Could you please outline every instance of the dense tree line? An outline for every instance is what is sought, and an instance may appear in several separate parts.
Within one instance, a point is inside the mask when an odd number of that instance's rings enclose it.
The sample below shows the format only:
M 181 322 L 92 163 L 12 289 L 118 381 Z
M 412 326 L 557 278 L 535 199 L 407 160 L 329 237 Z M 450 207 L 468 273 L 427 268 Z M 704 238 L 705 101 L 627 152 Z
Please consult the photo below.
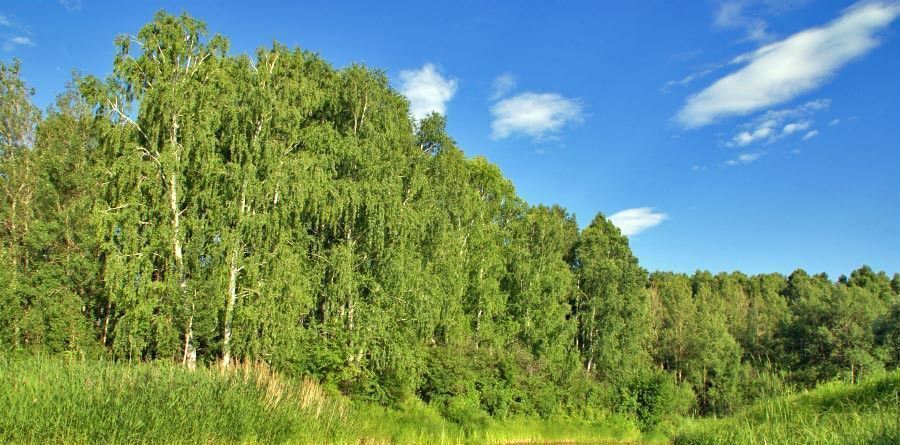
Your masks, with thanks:
M 313 53 L 278 45 L 258 50 L 255 57 L 230 54 L 226 38 L 208 35 L 201 21 L 160 13 L 136 35 L 121 36 L 109 78 L 77 77 L 45 114 L 32 105 L 17 62 L 0 64 L 0 348 L 130 361 L 167 360 L 189 366 L 237 360 L 261 360 L 288 374 L 313 376 L 350 395 L 392 405 L 417 396 L 456 421 L 478 421 L 486 416 L 567 414 L 588 417 L 611 411 L 630 413 L 649 427 L 665 412 L 724 413 L 758 397 L 836 377 L 854 380 L 863 374 L 900 365 L 900 278 L 863 267 L 836 281 L 799 270 L 789 275 L 649 273 L 641 267 L 621 232 L 600 214 L 582 231 L 565 208 L 525 204 L 498 168 L 481 157 L 467 158 L 445 130 L 444 117 L 434 114 L 419 122 L 410 118 L 407 101 L 390 87 L 384 72 L 357 65 L 337 70 Z

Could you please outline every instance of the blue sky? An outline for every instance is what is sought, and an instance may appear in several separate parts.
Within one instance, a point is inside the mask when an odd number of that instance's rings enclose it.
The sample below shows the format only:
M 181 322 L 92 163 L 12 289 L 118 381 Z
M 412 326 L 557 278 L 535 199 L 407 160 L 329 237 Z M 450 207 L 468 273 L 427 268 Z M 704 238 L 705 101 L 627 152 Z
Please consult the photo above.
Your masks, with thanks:
M 629 236 L 642 265 L 651 270 L 789 272 L 799 267 L 835 277 L 865 263 L 888 272 L 900 271 L 900 6 L 895 2 L 737 0 L 733 1 L 561 2 L 426 2 L 252 1 L 140 2 L 7 0 L 0 4 L 0 58 L 20 57 L 27 82 L 38 90 L 35 101 L 44 108 L 64 85 L 73 68 L 102 76 L 109 72 L 115 50 L 112 43 L 117 34 L 137 31 L 158 10 L 187 11 L 230 39 L 233 53 L 245 53 L 275 40 L 318 52 L 338 68 L 357 61 L 385 70 L 396 87 L 410 98 L 414 114 L 435 110 L 447 114 L 450 132 L 469 155 L 483 155 L 498 165 L 530 203 L 559 203 L 575 213 L 583 226 L 599 211 L 611 217 Z

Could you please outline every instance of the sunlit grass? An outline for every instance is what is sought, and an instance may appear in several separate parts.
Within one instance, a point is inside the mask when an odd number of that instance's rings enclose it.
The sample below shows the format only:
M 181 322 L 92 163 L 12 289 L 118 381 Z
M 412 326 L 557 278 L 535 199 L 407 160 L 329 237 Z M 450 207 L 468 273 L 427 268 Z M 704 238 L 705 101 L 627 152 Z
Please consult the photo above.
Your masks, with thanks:
M 314 382 L 282 380 L 263 365 L 240 364 L 226 371 L 216 368 L 202 368 L 192 372 L 172 365 L 160 364 L 118 365 L 104 362 L 76 361 L 66 362 L 56 359 L 29 358 L 22 360 L 0 359 L 0 433 L 0 441 L 19 443 L 279 443 L 290 441 L 318 441 L 339 442 L 346 438 L 346 425 L 350 423 L 347 402 L 326 396 Z
M 786 397 L 763 401 L 729 418 L 692 421 L 675 437 L 675 445 L 690 444 L 890 444 L 900 444 L 900 370 L 878 377 L 874 377 L 856 385 L 834 382 L 821 385 L 814 390 Z
M 214 366 L 190 371 L 175 365 L 160 363 L 129 364 L 36 357 L 0 357 L 0 442 L 22 444 L 154 443 L 175 444 L 253 444 L 258 443 L 315 444 L 486 444 L 566 441 L 587 443 L 630 442 L 642 439 L 632 419 L 612 415 L 595 422 L 564 418 L 552 419 L 518 418 L 502 420 L 488 419 L 476 426 L 455 424 L 442 417 L 434 408 L 414 400 L 399 410 L 352 402 L 310 380 L 285 378 L 261 363 L 239 363 L 227 370 Z M 690 421 L 675 435 L 674 444 L 900 444 L 900 370 L 853 385 L 837 382 L 825 384 L 812 391 L 759 402 L 731 417 Z
M 421 406 L 400 411 L 394 411 L 371 407 L 361 417 L 370 423 L 365 437 L 380 437 L 383 443 L 406 444 L 514 444 L 537 443 L 582 443 L 589 444 L 612 443 L 632 443 L 646 439 L 639 432 L 633 420 L 612 416 L 599 422 L 560 418 L 555 419 L 515 418 L 501 421 L 489 420 L 483 425 L 476 429 L 451 423 L 442 418 L 436 411 L 426 406 Z
M 449 422 L 432 407 L 416 401 L 399 410 L 352 402 L 341 395 L 328 392 L 314 381 L 284 378 L 263 364 L 239 363 L 226 370 L 218 366 L 204 367 L 191 371 L 172 364 L 158 363 L 128 364 L 40 357 L 0 357 L 0 442 L 19 444 L 259 444 L 486 444 L 560 441 L 597 443 L 606 440 L 632 440 L 640 438 L 632 421 L 614 416 L 597 423 L 564 418 L 549 420 L 523 418 L 500 421 L 489 419 L 476 427 Z

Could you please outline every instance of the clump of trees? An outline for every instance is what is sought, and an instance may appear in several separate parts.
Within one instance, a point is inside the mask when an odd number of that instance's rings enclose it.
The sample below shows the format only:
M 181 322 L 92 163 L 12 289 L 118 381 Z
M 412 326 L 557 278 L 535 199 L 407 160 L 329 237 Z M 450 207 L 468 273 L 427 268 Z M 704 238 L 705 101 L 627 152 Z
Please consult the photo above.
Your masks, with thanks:
M 444 117 L 434 114 L 419 122 L 410 118 L 407 101 L 389 86 L 385 73 L 358 65 L 337 70 L 313 53 L 278 45 L 259 49 L 254 56 L 229 54 L 226 38 L 208 35 L 204 24 L 190 17 L 160 13 L 135 35 L 120 36 L 110 77 L 77 77 L 43 115 L 32 105 L 17 62 L 0 64 L 0 307 L 0 348 L 131 361 L 165 360 L 191 367 L 214 362 L 263 361 L 288 374 L 313 376 L 353 396 L 391 405 L 418 397 L 458 423 L 478 423 L 491 416 L 564 414 L 588 418 L 615 411 L 630 415 L 649 429 L 668 413 L 726 413 L 755 398 L 837 377 L 855 380 L 862 374 L 900 364 L 900 277 L 861 268 L 835 281 L 799 270 L 790 275 L 647 273 L 630 250 L 627 238 L 601 214 L 582 231 L 565 208 L 527 205 L 497 167 L 481 157 L 467 158 L 446 131 Z

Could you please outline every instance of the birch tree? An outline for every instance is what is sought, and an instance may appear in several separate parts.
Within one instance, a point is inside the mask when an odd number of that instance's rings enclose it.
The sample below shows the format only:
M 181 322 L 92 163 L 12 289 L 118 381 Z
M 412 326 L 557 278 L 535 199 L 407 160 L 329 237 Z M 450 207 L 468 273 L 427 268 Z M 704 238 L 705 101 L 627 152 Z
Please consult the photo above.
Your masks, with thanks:
M 135 36 L 125 35 L 117 39 L 118 51 L 111 78 L 102 86 L 99 81 L 91 81 L 99 112 L 114 122 L 104 139 L 107 163 L 103 199 L 96 210 L 106 259 L 104 277 L 117 317 L 111 345 L 117 355 L 129 358 L 172 357 L 192 367 L 197 357 L 193 327 L 197 302 L 191 279 L 199 260 L 198 252 L 184 250 L 192 241 L 192 231 L 202 217 L 194 203 L 196 175 L 205 171 L 198 163 L 198 153 L 214 150 L 216 123 L 221 108 L 214 100 L 224 82 L 220 62 L 228 46 L 218 35 L 207 41 L 205 25 L 186 15 L 178 17 L 160 13 Z
M 646 348 L 647 294 L 645 290 L 647 277 L 629 248 L 627 238 L 608 220 L 599 213 L 583 232 L 575 252 L 575 268 L 581 295 L 578 310 L 580 329 L 579 337 L 586 369 L 609 381 L 625 381 L 639 370 L 647 366 L 648 360 Z

